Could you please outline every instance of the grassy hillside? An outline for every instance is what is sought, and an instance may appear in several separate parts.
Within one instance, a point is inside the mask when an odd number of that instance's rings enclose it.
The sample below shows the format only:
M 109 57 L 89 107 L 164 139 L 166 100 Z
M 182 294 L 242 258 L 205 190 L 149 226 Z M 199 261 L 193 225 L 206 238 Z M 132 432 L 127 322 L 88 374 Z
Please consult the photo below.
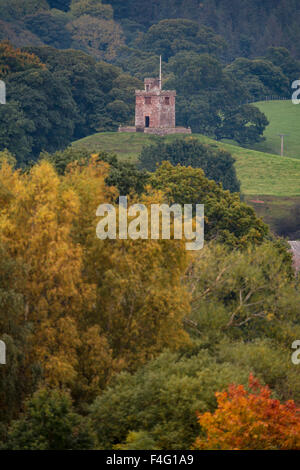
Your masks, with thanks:
M 300 196 L 300 159 L 290 158 L 286 157 L 282 158 L 279 156 L 253 150 L 246 149 L 230 144 L 217 142 L 199 134 L 193 134 L 193 136 L 202 142 L 216 145 L 229 151 L 236 158 L 236 168 L 239 180 L 241 181 L 242 192 L 246 195 L 256 195 L 260 194 L 274 196 Z M 101 150 L 116 153 L 120 158 L 132 161 L 136 161 L 143 146 L 155 141 L 158 137 L 145 135 L 141 133 L 98 133 L 80 140 L 72 144 L 78 148 L 87 148 L 91 151 L 99 151 Z M 164 138 L 169 141 L 179 136 L 172 135 Z
M 267 117 L 270 123 L 266 130 L 264 135 L 266 139 L 264 142 L 254 145 L 253 148 L 261 151 L 280 155 L 280 138 L 278 134 L 283 133 L 289 135 L 285 137 L 284 146 L 284 155 L 286 156 L 300 159 L 300 104 L 298 105 L 293 104 L 291 100 L 286 101 L 269 101 L 256 103 L 256 105 Z

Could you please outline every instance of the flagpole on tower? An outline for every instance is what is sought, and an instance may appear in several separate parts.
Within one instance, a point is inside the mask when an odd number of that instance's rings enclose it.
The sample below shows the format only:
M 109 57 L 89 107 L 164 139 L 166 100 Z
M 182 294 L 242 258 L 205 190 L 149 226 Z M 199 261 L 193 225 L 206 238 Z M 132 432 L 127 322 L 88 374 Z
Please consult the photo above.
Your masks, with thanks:
M 160 68 L 159 79 L 160 89 L 162 89 L 162 57 L 160 54 Z

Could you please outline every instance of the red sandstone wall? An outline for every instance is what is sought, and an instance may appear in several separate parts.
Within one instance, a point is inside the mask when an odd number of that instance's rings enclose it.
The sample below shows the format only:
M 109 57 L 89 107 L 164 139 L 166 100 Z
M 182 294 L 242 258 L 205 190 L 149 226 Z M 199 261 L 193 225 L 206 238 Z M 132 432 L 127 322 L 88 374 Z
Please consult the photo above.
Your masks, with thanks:
M 157 128 L 161 127 L 168 128 L 175 128 L 175 106 L 176 92 L 172 91 L 161 90 L 153 91 L 148 92 L 144 91 L 136 91 L 136 112 L 135 125 L 138 127 L 145 127 L 145 117 L 149 115 L 150 121 L 150 128 Z M 145 104 L 145 97 L 151 97 L 151 104 Z M 165 97 L 169 97 L 169 105 L 165 104 Z

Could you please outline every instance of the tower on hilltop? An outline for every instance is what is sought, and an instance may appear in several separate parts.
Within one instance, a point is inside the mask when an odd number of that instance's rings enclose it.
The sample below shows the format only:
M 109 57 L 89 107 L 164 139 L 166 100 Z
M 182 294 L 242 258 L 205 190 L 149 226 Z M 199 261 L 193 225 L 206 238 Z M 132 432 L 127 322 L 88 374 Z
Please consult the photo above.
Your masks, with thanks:
M 144 90 L 136 90 L 135 127 L 120 127 L 118 132 L 142 132 L 150 134 L 155 134 L 162 135 L 180 133 L 191 134 L 191 128 L 176 127 L 175 113 L 176 95 L 176 90 L 162 90 L 161 57 L 160 59 L 160 73 L 159 78 L 146 78 L 144 81 Z

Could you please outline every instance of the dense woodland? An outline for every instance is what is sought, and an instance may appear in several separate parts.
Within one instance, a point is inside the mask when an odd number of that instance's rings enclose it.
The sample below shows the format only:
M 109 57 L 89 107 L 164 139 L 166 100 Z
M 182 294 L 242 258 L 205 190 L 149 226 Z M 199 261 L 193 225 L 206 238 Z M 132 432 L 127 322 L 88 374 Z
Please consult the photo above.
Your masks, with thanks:
M 8 348 L 8 364 L 0 369 L 0 411 L 2 448 L 27 449 L 70 448 L 125 448 L 172 449 L 199 446 L 203 435 L 196 414 L 214 413 L 217 405 L 215 394 L 233 383 L 246 387 L 251 373 L 271 388 L 272 398 L 248 391 L 265 405 L 261 419 L 266 420 L 268 407 L 278 406 L 278 400 L 300 400 L 300 392 L 297 367 L 291 363 L 291 344 L 300 334 L 299 318 L 300 295 L 285 242 L 275 239 L 250 207 L 240 201 L 238 193 L 231 193 L 205 177 L 202 169 L 164 163 L 151 173 L 144 173 L 143 185 L 135 168 L 118 162 L 107 154 L 81 157 L 70 149 L 63 153 L 44 154 L 40 161 L 24 172 L 14 169 L 15 159 L 6 151 L 1 154 L 0 185 L 1 212 L 0 217 L 0 316 L 1 336 Z M 117 202 L 118 187 L 126 184 L 131 201 L 181 203 L 204 202 L 206 218 L 205 248 L 192 254 L 186 251 L 184 242 L 179 240 L 99 240 L 95 235 L 97 205 L 102 202 Z M 265 448 L 289 448 L 300 445 L 299 423 L 296 410 L 283 404 L 274 415 L 274 424 L 280 415 L 286 424 L 280 431 L 259 434 L 260 447 Z M 243 421 L 232 434 L 229 448 L 238 438 Z M 241 448 L 255 446 L 255 438 L 250 436 L 248 443 L 241 443 Z M 290 432 L 289 419 L 295 420 Z M 233 395 L 238 401 L 240 391 Z
M 113 131 L 121 124 L 130 124 L 134 116 L 134 90 L 142 86 L 143 77 L 158 73 L 159 54 L 163 55 L 164 87 L 178 90 L 177 122 L 216 139 L 233 139 L 242 145 L 259 141 L 267 124 L 266 116 L 248 102 L 270 96 L 290 97 L 292 81 L 299 78 L 299 7 L 296 0 L 259 1 L 247 0 L 165 0 L 159 1 L 41 0 L 0 0 L 0 78 L 7 84 L 7 104 L 0 107 L 0 337 L 7 345 L 7 365 L 0 365 L 0 449 L 263 449 L 300 449 L 300 395 L 299 366 L 291 362 L 292 343 L 300 338 L 300 292 L 287 243 L 274 235 L 241 196 L 232 156 L 212 145 L 205 145 L 190 137 L 167 144 L 161 139 L 142 150 L 138 165 L 119 161 L 113 153 L 91 153 L 68 146 L 74 140 L 101 131 Z M 184 240 L 98 240 L 96 210 L 100 203 L 118 204 L 119 195 L 127 195 L 130 203 L 205 204 L 205 247 L 198 252 L 187 252 Z
M 268 122 L 263 113 L 249 103 L 271 96 L 290 98 L 291 94 L 291 83 L 300 77 L 300 64 L 297 47 L 299 8 L 295 0 L 273 2 L 233 1 L 150 1 L 102 2 L 98 0 L 75 0 L 68 2 L 0 0 L 0 78 L 6 82 L 9 104 L 6 110 L 0 109 L 0 144 L 17 156 L 18 164 L 23 165 L 38 158 L 41 151 L 53 152 L 64 148 L 72 141 L 99 131 L 115 131 L 120 124 L 134 124 L 134 90 L 143 86 L 142 81 L 145 77 L 158 75 L 159 55 L 163 57 L 163 85 L 165 89 L 177 89 L 177 124 L 191 127 L 193 132 L 200 132 L 218 140 L 226 138 L 245 145 L 259 141 Z

